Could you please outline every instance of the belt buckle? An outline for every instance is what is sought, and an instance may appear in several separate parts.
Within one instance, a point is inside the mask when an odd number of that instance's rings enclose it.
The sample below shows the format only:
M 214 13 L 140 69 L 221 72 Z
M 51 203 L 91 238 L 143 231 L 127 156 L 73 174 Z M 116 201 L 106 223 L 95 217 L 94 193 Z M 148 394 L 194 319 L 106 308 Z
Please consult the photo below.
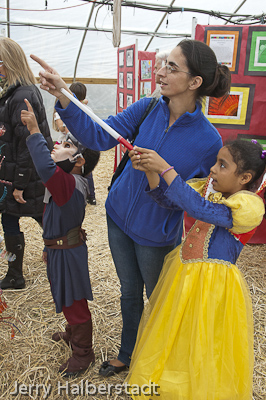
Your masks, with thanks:
M 63 240 L 57 240 L 57 245 L 62 246 L 63 244 Z

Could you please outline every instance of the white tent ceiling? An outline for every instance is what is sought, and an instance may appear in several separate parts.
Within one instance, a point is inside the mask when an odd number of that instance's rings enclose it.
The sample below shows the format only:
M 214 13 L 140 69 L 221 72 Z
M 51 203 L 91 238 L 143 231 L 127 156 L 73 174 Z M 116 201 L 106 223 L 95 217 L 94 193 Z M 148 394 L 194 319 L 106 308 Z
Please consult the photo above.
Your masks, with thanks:
M 60 72 L 62 76 L 73 77 L 76 61 L 86 25 L 91 13 L 91 19 L 86 36 L 80 56 L 76 73 L 76 77 L 103 78 L 116 78 L 116 59 L 117 49 L 112 46 L 112 35 L 113 19 L 110 1 L 101 1 L 97 3 L 77 0 L 0 0 L 0 33 L 7 35 L 7 27 L 6 20 L 10 20 L 10 37 L 21 45 L 27 56 L 33 53 L 44 59 Z M 122 33 L 120 47 L 134 44 L 138 39 L 138 50 L 144 50 L 164 15 L 163 8 L 173 3 L 173 7 L 181 7 L 181 11 L 168 14 L 158 30 L 159 37 L 154 37 L 147 50 L 153 51 L 173 48 L 179 41 L 178 35 L 191 34 L 192 28 L 192 18 L 196 17 L 199 24 L 212 24 L 221 25 L 225 23 L 223 19 L 196 12 L 186 12 L 186 8 L 232 13 L 243 3 L 237 14 L 253 15 L 257 16 L 262 15 L 266 7 L 265 0 L 248 0 L 244 1 L 234 0 L 204 0 L 200 2 L 196 0 L 181 1 L 177 0 L 146 0 L 142 2 L 134 2 L 141 6 L 146 7 L 153 4 L 161 8 L 161 12 L 133 7 L 131 1 L 122 1 L 122 20 L 121 29 L 131 33 Z M 38 74 L 39 68 L 33 61 L 29 62 L 35 74 Z M 9 7 L 9 17 L 7 11 Z
M 28 57 L 32 53 L 42 58 L 52 66 L 64 77 L 73 78 L 75 71 L 75 67 L 86 26 L 89 25 L 77 65 L 76 78 L 91 78 L 98 83 L 103 79 L 117 79 L 117 49 L 113 47 L 112 38 L 113 18 L 111 7 L 113 0 L 96 0 L 92 2 L 77 0 L 0 0 L 0 34 L 8 36 L 8 20 L 9 24 L 10 37 L 21 45 L 26 54 L 33 72 L 37 77 L 40 67 Z M 121 47 L 135 44 L 137 39 L 139 50 L 145 50 L 151 38 L 153 38 L 147 50 L 151 51 L 171 49 L 177 45 L 182 35 L 191 35 L 193 17 L 197 18 L 198 23 L 203 25 L 210 24 L 221 25 L 226 22 L 222 19 L 217 17 L 217 12 L 232 13 L 242 4 L 237 14 L 261 16 L 266 5 L 264 0 L 204 0 L 200 2 L 196 0 L 139 0 L 133 3 L 144 8 L 132 7 L 133 0 L 122 0 Z M 88 104 L 101 119 L 116 113 L 116 84 L 86 84 Z M 52 123 L 54 104 L 54 98 L 42 90 L 48 120 L 53 137 L 57 138 L 52 128 Z M 191 12 L 185 12 L 187 8 L 193 9 L 213 10 L 215 17 L 203 13 Z M 163 20 L 165 9 L 172 3 L 174 7 L 179 7 L 180 11 L 169 13 Z M 144 9 L 148 7 L 153 8 L 158 7 L 158 11 Z M 158 32 L 154 35 L 159 25 Z M 90 24 L 88 21 L 91 15 Z

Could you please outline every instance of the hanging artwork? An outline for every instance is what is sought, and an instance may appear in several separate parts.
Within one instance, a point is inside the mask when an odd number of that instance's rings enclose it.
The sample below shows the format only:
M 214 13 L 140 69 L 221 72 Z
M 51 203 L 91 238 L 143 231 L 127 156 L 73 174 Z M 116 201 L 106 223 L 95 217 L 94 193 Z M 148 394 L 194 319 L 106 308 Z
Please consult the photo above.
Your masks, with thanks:
M 248 134 L 244 133 L 246 134 L 238 134 L 238 138 L 252 141 L 250 140 L 255 140 L 260 144 L 261 144 L 264 150 L 266 150 L 266 136 L 257 135 L 253 134 Z
M 152 82 L 147 82 L 143 81 L 145 82 L 141 82 L 140 91 L 140 98 L 144 97 L 152 95 L 151 94 L 151 86 Z
M 245 75 L 262 76 L 266 76 L 266 27 L 250 27 L 249 29 L 247 45 L 247 54 L 245 66 Z
M 135 64 L 134 64 L 136 56 L 135 55 L 136 48 L 135 44 L 130 46 L 118 49 L 117 54 L 118 69 L 117 74 L 117 112 L 122 112 L 126 108 L 128 103 L 127 99 L 127 95 L 132 96 L 132 104 L 136 100 L 135 97 Z
M 234 84 L 231 88 L 229 95 L 221 98 L 207 97 L 205 103 L 202 108 L 203 112 L 208 119 L 219 128 L 234 128 L 236 125 L 238 129 L 249 129 L 250 122 L 255 89 L 255 85 L 250 84 Z
M 133 96 L 131 95 L 127 95 L 127 107 L 131 105 L 133 102 Z
M 122 110 L 124 107 L 124 94 L 120 92 L 119 95 L 119 106 Z
M 127 89 L 128 89 L 132 90 L 133 88 L 133 72 L 127 72 Z
M 120 50 L 122 51 L 119 51 L 119 67 L 124 67 L 124 50 Z
M 127 49 L 126 54 L 126 66 L 129 67 L 133 67 L 134 59 L 134 50 L 132 49 Z
M 123 72 L 119 72 L 119 88 L 122 88 L 123 90 L 124 86 L 124 74 Z
M 138 52 L 139 62 L 139 83 L 138 87 L 139 91 L 139 98 L 149 96 L 152 94 L 156 87 L 155 76 L 154 72 L 155 58 L 156 53 L 154 52 L 150 52 L 140 51 Z
M 218 29 L 213 27 L 210 27 L 205 29 L 205 40 L 206 44 L 210 46 L 216 54 L 217 60 L 219 64 L 226 65 L 230 69 L 231 73 L 236 74 L 238 73 L 239 61 L 239 53 L 241 48 L 242 28 L 236 27 L 222 27 Z
M 230 57 L 232 61 L 232 69 L 235 64 L 235 71 L 231 71 L 231 90 L 228 99 L 219 99 L 209 98 L 203 108 L 204 112 L 207 117 L 215 126 L 218 130 L 224 143 L 230 140 L 236 139 L 240 137 L 248 140 L 252 138 L 257 139 L 265 148 L 266 142 L 265 115 L 266 105 L 265 87 L 266 79 L 266 25 L 241 25 L 243 26 L 227 25 L 226 27 L 205 25 L 196 25 L 195 39 L 209 44 L 213 49 L 218 57 L 218 61 L 222 61 L 221 56 L 225 48 L 229 51 L 225 53 L 224 62 L 230 62 Z M 266 243 L 266 219 L 264 219 L 249 243 Z M 233 47 L 233 40 L 230 36 L 223 40 L 210 35 L 216 35 L 217 31 L 222 35 L 235 35 L 235 43 Z M 219 49 L 218 40 L 223 48 Z M 228 45 L 224 44 L 228 39 Z M 234 63 L 234 56 L 236 53 L 236 58 Z M 240 33 L 237 39 L 237 32 Z
M 141 60 L 140 65 L 141 63 L 141 80 L 151 80 L 152 78 L 152 60 Z
M 155 61 L 155 52 L 137 51 L 137 42 L 136 45 L 131 45 L 117 50 L 117 96 L 116 107 L 117 113 L 121 112 L 131 105 L 141 97 L 150 95 L 155 89 L 155 76 L 153 72 L 153 68 Z M 119 163 L 126 149 L 127 148 L 120 144 L 116 146 L 115 161 L 115 169 Z

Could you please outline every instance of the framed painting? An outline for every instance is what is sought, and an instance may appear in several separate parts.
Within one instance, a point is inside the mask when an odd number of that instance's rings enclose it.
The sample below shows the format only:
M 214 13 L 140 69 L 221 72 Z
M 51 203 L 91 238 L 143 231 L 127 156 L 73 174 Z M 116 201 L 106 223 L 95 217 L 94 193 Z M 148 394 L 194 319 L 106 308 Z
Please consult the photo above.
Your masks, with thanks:
M 120 92 L 119 95 L 119 107 L 123 109 L 124 109 L 124 93 Z
M 133 96 L 131 95 L 127 95 L 127 107 L 131 105 L 133 102 Z
M 129 67 L 133 67 L 134 61 L 134 50 L 133 48 L 131 49 L 127 49 L 126 52 L 126 66 Z
M 124 74 L 123 72 L 119 72 L 119 88 L 123 89 L 124 87 Z
M 127 72 L 127 89 L 132 90 L 133 88 L 133 73 L 131 72 Z
M 124 67 L 124 50 L 120 50 L 122 51 L 119 51 L 119 67 Z
M 255 27 L 250 27 L 249 30 L 247 44 L 247 52 L 244 75 L 262 76 L 266 76 L 266 27 L 260 26 Z
M 219 128 L 226 128 L 230 129 L 234 128 L 241 129 L 249 129 L 255 90 L 255 84 L 233 84 L 230 90 L 230 94 L 221 98 L 207 97 L 205 103 L 203 104 L 202 111 L 209 121 Z
M 237 74 L 238 72 L 240 54 L 242 34 L 242 28 L 236 27 L 211 27 L 205 29 L 205 41 L 208 46 L 210 46 L 215 53 L 217 58 L 217 62 L 228 67 L 232 74 Z

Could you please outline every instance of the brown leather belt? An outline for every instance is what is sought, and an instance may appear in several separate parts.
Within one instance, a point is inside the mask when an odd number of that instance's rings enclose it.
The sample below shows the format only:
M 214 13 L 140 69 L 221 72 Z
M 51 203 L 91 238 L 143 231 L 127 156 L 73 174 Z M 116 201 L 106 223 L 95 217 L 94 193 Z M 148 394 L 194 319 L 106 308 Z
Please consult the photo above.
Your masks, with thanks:
M 67 232 L 67 235 L 65 236 L 54 239 L 44 239 L 44 243 L 47 248 L 50 249 L 69 249 L 77 247 L 83 244 L 86 240 L 86 234 L 85 230 L 80 227 L 75 227 Z

